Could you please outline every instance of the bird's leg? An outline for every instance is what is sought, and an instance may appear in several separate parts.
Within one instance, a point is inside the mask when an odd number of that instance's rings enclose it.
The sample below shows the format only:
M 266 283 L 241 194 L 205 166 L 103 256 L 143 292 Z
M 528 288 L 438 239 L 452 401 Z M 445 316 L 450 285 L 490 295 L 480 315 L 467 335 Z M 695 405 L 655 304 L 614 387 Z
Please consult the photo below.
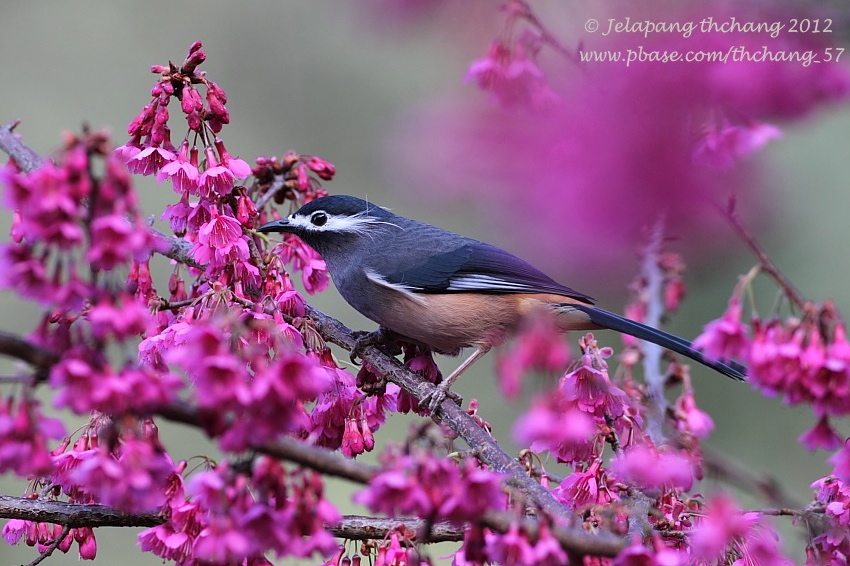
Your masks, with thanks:
M 430 392 L 423 397 L 420 401 L 420 405 L 426 405 L 433 415 L 439 406 L 446 397 L 460 398 L 449 390 L 453 383 L 459 378 L 461 374 L 480 358 L 486 354 L 490 348 L 476 347 L 472 354 L 456 369 L 444 380 Z
M 379 327 L 377 330 L 370 332 L 359 331 L 355 333 L 355 342 L 350 353 L 350 359 L 352 363 L 357 364 L 357 360 L 362 358 L 363 351 L 370 346 L 375 346 L 380 347 L 391 356 L 396 356 L 400 354 L 401 350 L 396 341 L 397 335 L 391 331 L 383 327 Z

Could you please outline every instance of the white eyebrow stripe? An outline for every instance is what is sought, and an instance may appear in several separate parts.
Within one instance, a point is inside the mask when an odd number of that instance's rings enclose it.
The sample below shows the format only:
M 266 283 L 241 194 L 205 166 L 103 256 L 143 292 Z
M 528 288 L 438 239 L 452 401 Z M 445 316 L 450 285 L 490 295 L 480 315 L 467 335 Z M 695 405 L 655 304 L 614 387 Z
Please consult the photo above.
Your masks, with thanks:
M 395 284 L 388 281 L 374 271 L 369 269 L 365 269 L 364 272 L 369 280 L 378 285 L 391 290 L 401 293 L 418 304 L 425 306 L 427 305 L 426 299 L 415 292 L 415 288 L 400 284 Z
M 467 274 L 469 275 L 455 276 L 450 279 L 450 283 L 447 290 L 452 291 L 484 291 L 491 290 L 514 291 L 535 290 L 534 286 L 524 284 L 505 280 L 490 276 L 481 274 Z
M 358 234 L 365 233 L 371 225 L 380 224 L 385 224 L 397 227 L 395 224 L 379 220 L 373 217 L 367 216 L 363 213 L 354 216 L 348 215 L 333 215 L 320 210 L 315 212 L 324 212 L 327 216 L 327 222 L 321 226 L 317 226 L 311 222 L 310 217 L 292 214 L 288 218 L 289 225 L 309 231 L 318 232 L 328 231 L 333 232 L 345 232 Z

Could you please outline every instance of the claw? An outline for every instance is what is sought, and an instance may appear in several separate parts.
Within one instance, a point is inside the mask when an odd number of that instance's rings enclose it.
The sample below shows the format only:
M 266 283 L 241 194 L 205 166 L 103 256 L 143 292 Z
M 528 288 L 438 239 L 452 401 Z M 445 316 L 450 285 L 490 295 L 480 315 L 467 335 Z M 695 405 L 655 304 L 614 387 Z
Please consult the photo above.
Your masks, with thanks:
M 371 346 L 379 347 L 390 355 L 398 355 L 394 352 L 396 349 L 392 343 L 394 339 L 384 327 L 380 327 L 376 330 L 371 332 L 359 331 L 355 332 L 355 342 L 350 353 L 350 359 L 353 364 L 358 364 L 358 359 L 362 359 L 362 355 L 365 349 Z
M 445 381 L 433 388 L 430 392 L 423 396 L 419 403 L 420 407 L 426 407 L 432 416 L 436 413 L 443 400 L 447 398 L 451 399 L 460 406 L 463 400 L 462 396 L 450 390 L 451 382 Z

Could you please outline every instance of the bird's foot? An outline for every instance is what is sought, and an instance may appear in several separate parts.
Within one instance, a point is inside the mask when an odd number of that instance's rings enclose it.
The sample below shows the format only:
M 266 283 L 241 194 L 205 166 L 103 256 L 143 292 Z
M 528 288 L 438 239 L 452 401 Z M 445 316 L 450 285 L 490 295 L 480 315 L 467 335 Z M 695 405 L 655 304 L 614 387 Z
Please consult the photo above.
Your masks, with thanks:
M 352 363 L 358 364 L 358 359 L 362 360 L 363 354 L 366 349 L 371 346 L 376 346 L 391 356 L 395 356 L 402 352 L 400 348 L 391 335 L 389 335 L 387 329 L 380 327 L 377 330 L 369 332 L 363 331 L 357 331 L 354 333 L 355 337 L 355 342 L 350 353 L 350 359 Z
M 421 398 L 419 402 L 420 407 L 426 407 L 432 416 L 436 413 L 442 402 L 447 398 L 451 399 L 460 406 L 463 400 L 462 396 L 450 390 L 451 382 L 446 380 L 442 382 Z

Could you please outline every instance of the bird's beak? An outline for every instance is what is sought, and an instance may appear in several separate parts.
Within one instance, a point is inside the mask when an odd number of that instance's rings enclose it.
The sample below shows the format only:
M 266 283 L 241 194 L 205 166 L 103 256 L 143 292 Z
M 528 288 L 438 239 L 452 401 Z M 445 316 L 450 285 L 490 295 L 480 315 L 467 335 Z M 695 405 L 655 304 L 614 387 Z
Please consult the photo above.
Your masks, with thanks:
M 257 230 L 258 232 L 265 233 L 279 232 L 290 233 L 295 232 L 287 217 L 281 219 L 269 222 L 261 226 Z

